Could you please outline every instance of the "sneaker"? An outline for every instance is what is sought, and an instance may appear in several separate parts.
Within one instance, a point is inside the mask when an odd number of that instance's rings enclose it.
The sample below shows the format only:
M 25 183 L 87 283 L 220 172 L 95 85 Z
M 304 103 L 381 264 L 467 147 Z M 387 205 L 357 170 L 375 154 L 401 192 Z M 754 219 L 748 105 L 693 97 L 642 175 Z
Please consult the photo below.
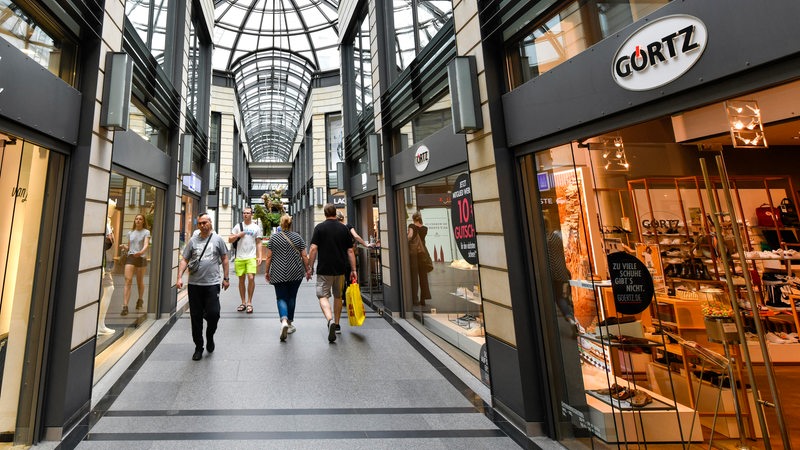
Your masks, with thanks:
M 296 331 L 296 327 L 292 324 L 289 324 L 288 329 L 288 334 L 292 334 L 293 333 Z
M 215 348 L 215 343 L 213 339 L 213 336 L 207 336 L 207 339 L 206 350 L 210 353 L 214 352 Z
M 335 330 L 336 334 L 341 334 L 341 328 L 339 324 L 335 324 Z
M 335 342 L 336 338 L 336 331 L 335 326 L 336 324 L 331 320 L 329 320 L 328 325 L 328 339 L 330 343 L 331 343 Z
M 126 316 L 130 313 L 129 312 L 128 306 L 123 306 L 120 315 L 122 316 Z
M 283 342 L 286 340 L 288 333 L 289 326 L 287 322 L 283 321 L 282 323 L 280 335 L 280 341 Z
M 192 358 L 192 360 L 197 361 L 198 361 L 203 358 L 202 357 L 203 353 L 202 350 L 197 350 L 193 353 Z

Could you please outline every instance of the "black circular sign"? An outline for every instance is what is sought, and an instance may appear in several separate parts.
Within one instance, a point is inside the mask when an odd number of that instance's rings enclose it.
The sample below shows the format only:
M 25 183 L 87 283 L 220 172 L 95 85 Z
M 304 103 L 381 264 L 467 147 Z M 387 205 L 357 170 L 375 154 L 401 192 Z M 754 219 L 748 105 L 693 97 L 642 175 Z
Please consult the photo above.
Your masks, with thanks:
M 615 305 L 618 312 L 624 314 L 638 314 L 649 307 L 654 297 L 654 287 L 652 277 L 648 269 L 644 263 L 634 256 L 624 252 L 617 252 L 611 254 L 607 257 Z
M 468 174 L 462 174 L 458 176 L 452 189 L 451 198 L 451 215 L 453 227 L 453 233 L 459 252 L 466 261 L 471 264 L 478 264 L 478 255 L 473 206 L 471 192 L 470 179 Z

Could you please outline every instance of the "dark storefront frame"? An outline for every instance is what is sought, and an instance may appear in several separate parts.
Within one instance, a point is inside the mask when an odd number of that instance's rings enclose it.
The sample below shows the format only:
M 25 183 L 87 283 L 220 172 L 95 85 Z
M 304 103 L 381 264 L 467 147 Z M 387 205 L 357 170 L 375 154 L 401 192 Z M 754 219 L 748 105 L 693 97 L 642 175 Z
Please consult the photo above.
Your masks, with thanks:
M 673 2 L 569 60 L 569 64 L 559 66 L 503 96 L 503 116 L 509 148 L 517 158 L 569 142 L 578 141 L 632 125 L 712 103 L 800 78 L 800 54 L 796 45 L 800 38 L 800 32 L 791 18 L 800 13 L 800 5 L 786 1 L 772 3 L 768 6 L 755 1 L 737 0 L 726 5 L 729 11 L 748 11 L 748 15 L 736 14 L 720 14 L 715 5 L 700 1 Z M 635 92 L 622 89 L 611 78 L 612 57 L 621 44 L 636 30 L 652 20 L 674 14 L 688 14 L 702 19 L 708 30 L 709 40 L 703 56 L 694 67 L 670 83 L 652 90 Z M 546 267 L 546 259 L 527 254 L 527 263 L 531 273 L 537 274 L 529 287 L 534 293 L 543 282 L 536 267 Z M 550 434 L 558 439 L 557 424 L 559 405 L 554 404 L 555 392 L 545 392 L 548 402 Z M 548 379 L 554 375 L 539 363 L 539 368 L 531 367 Z M 543 230 L 543 224 L 535 216 L 529 230 Z M 752 28 L 752 23 L 770 23 L 769 31 Z M 526 208 L 521 198 L 504 208 Z M 522 234 L 528 242 L 541 241 L 523 230 Z M 523 178 L 518 173 L 516 183 L 521 190 Z M 539 333 L 538 339 L 548 340 L 547 333 Z M 537 316 L 548 317 L 547 311 L 538 311 Z M 540 257 L 544 253 L 542 244 L 537 246 Z M 562 92 L 570 92 L 571 96 L 563 97 Z

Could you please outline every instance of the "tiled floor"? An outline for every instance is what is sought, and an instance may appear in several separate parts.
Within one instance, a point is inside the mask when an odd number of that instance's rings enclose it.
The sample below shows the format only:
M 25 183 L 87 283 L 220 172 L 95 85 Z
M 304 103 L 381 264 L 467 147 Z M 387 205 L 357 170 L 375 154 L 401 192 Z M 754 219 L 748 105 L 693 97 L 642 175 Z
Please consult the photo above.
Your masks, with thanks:
M 129 372 L 95 408 L 88 437 L 78 445 L 78 449 L 242 448 L 342 449 L 455 448 L 520 448 L 504 431 L 509 424 L 488 419 L 496 416 L 462 383 L 418 345 L 406 339 L 404 330 L 370 311 L 363 327 L 349 328 L 346 316 L 342 320 L 343 331 L 334 344 L 328 344 L 326 324 L 314 295 L 313 283 L 302 283 L 295 320 L 297 331 L 281 344 L 274 290 L 258 275 L 254 315 L 236 312 L 239 300 L 236 282 L 222 297 L 222 313 L 213 354 L 205 353 L 202 361 L 191 361 L 193 350 L 188 313 L 180 317 L 137 370 Z

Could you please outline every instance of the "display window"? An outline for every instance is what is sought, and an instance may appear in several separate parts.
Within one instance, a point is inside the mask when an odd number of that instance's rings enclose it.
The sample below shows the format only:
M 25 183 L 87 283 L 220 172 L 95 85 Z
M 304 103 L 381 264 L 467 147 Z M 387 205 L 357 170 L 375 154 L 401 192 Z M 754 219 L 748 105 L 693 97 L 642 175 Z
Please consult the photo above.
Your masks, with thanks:
M 163 203 L 164 191 L 144 182 L 112 171 L 110 182 L 100 310 L 98 325 L 96 353 L 95 380 L 99 379 L 133 343 L 143 330 L 150 326 L 155 318 L 158 304 L 158 283 L 160 270 L 161 232 L 163 221 Z
M 471 205 L 464 204 L 464 197 L 453 197 L 454 192 L 462 192 L 463 181 L 470 178 L 465 171 L 422 183 L 400 190 L 397 197 L 403 203 L 400 209 L 398 228 L 400 232 L 404 255 L 402 269 L 404 285 L 404 308 L 407 316 L 421 329 L 431 336 L 477 377 L 481 378 L 479 363 L 481 350 L 485 343 L 481 291 L 476 254 L 465 250 L 471 244 L 465 242 L 466 235 L 471 233 L 474 238 L 474 220 L 470 233 L 461 221 L 468 224 L 472 211 Z
M 795 375 L 800 367 L 797 309 L 800 305 L 800 222 L 797 209 L 800 182 L 799 123 L 791 118 L 791 106 L 781 100 L 800 94 L 796 82 L 603 133 L 523 156 L 519 160 L 526 206 L 535 283 L 552 376 L 550 384 L 559 415 L 555 419 L 558 437 L 569 448 L 592 448 L 600 443 L 649 443 L 655 448 L 668 443 L 738 446 L 747 441 L 770 449 L 800 417 L 789 403 L 800 393 Z
M 0 435 L 6 440 L 13 438 L 17 430 L 33 429 L 31 405 L 39 387 L 29 379 L 36 379 L 41 368 L 44 337 L 41 333 L 47 313 L 53 255 L 55 251 L 56 221 L 52 219 L 58 211 L 64 158 L 56 153 L 25 140 L 0 131 L 0 188 L 4 194 L 0 203 L 4 212 L 0 217 L 0 305 Z
M 28 57 L 67 83 L 72 85 L 76 83 L 76 65 L 78 47 L 75 42 L 65 37 L 66 33 L 55 26 L 56 22 L 50 18 L 42 17 L 40 7 L 29 8 L 30 4 L 26 1 L 15 2 L 8 0 L 0 0 L 0 39 L 19 49 Z M 31 14 L 27 11 L 36 11 L 38 14 Z

